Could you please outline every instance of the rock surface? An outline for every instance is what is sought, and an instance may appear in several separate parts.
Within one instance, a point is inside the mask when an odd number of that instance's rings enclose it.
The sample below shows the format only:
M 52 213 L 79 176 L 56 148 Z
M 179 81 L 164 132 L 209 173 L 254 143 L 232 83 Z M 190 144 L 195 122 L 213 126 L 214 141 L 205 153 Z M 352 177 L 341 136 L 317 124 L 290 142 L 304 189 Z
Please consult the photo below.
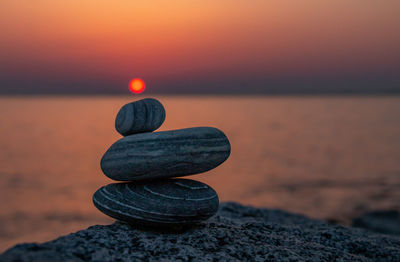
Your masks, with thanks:
M 176 130 L 138 134 L 125 137 L 119 140 L 112 145 L 104 155 L 101 160 L 101 167 L 105 175 L 112 179 L 119 181 L 130 181 L 159 178 L 163 178 L 183 176 L 204 172 L 213 169 L 225 161 L 230 156 L 230 144 L 224 133 L 216 128 L 210 127 L 196 127 Z
M 105 186 L 96 191 L 93 197 L 94 205 L 105 214 L 114 218 L 131 223 L 155 226 L 183 225 L 192 224 L 207 219 L 217 213 L 219 202 L 217 194 L 212 188 L 205 184 L 200 182 L 188 179 L 165 179 L 163 180 L 129 183 L 116 183 Z
M 387 234 L 400 235 L 400 213 L 395 210 L 389 210 L 385 211 L 375 211 L 367 213 L 353 220 L 352 226 L 357 227 L 364 228 L 371 231 Z
M 115 128 L 121 135 L 125 136 L 133 134 L 145 132 L 149 132 L 153 131 L 157 129 L 161 126 L 165 119 L 166 114 L 163 106 L 158 100 L 151 98 L 148 98 L 140 100 L 125 105 L 120 109 L 116 117 L 115 124 Z
M 207 222 L 182 232 L 154 231 L 133 228 L 127 224 L 117 222 L 111 225 L 101 226 L 93 226 L 86 229 L 43 244 L 20 244 L 10 249 L 0 256 L 0 261 L 161 261 L 292 261 L 400 261 L 400 237 L 371 233 L 361 229 L 338 226 L 281 211 L 254 208 L 242 206 L 234 203 L 222 203 L 217 214 Z

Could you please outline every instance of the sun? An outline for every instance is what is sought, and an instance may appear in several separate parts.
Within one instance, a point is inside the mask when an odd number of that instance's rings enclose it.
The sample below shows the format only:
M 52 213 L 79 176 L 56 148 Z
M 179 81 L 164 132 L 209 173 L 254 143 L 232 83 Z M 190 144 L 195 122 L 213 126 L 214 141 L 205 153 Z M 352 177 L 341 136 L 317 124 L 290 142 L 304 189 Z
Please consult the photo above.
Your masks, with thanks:
M 129 88 L 131 92 L 135 94 L 139 94 L 143 92 L 145 89 L 145 83 L 142 79 L 136 78 L 129 83 Z

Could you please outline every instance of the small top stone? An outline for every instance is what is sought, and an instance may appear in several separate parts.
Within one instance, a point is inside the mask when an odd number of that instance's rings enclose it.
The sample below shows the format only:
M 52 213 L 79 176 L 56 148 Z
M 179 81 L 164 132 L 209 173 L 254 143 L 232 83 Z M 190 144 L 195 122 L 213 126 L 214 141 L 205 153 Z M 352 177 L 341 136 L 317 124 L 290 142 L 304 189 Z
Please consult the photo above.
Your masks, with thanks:
M 165 119 L 165 110 L 162 104 L 158 100 L 151 98 L 144 99 L 129 103 L 123 106 L 119 111 L 116 117 L 115 124 L 115 128 L 121 135 L 126 136 L 133 134 L 147 132 L 151 132 L 157 129 L 161 126 Z

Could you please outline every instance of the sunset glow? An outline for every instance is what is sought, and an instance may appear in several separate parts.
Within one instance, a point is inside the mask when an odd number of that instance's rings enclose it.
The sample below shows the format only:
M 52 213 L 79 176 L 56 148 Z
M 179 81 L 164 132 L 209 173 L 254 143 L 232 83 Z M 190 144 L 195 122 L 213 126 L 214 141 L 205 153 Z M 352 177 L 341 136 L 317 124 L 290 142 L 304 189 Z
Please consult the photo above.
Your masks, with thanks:
M 145 83 L 142 79 L 136 78 L 130 82 L 129 87 L 130 91 L 135 94 L 139 94 L 143 92 L 145 89 Z
M 236 1 L 185 1 L 181 0 L 159 1 L 85 1 L 73 0 L 62 2 L 51 0 L 27 1 L 2 0 L 0 4 L 0 29 L 2 33 L 0 47 L 0 83 L 6 90 L 44 90 L 54 90 L 81 91 L 83 87 L 93 92 L 126 92 L 126 84 L 134 73 L 151 82 L 151 92 L 188 92 L 192 91 L 227 92 L 261 91 L 272 86 L 278 91 L 284 88 L 303 86 L 322 90 L 327 88 L 326 83 L 339 87 L 343 84 L 360 86 L 371 85 L 373 79 L 378 86 L 397 87 L 400 64 L 399 1 L 353 0 L 322 1 L 318 0 L 292 1 Z

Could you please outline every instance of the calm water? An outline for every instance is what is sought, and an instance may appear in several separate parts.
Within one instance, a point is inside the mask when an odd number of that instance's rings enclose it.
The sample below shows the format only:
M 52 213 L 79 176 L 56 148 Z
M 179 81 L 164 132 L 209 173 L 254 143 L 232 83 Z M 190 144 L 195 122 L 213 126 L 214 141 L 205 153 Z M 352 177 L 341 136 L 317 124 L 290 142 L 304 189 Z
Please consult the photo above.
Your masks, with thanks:
M 166 106 L 167 118 L 162 130 L 208 125 L 217 127 L 225 131 L 232 143 L 232 154 L 226 163 L 211 172 L 193 177 L 209 184 L 216 189 L 222 201 L 235 201 L 256 206 L 283 209 L 322 219 L 332 219 L 345 223 L 358 214 L 375 209 L 400 209 L 400 97 L 335 97 L 331 98 L 317 97 L 158 97 Z M 100 157 L 112 143 L 120 137 L 114 130 L 114 117 L 121 106 L 135 98 L 131 97 L 76 97 L 0 98 L 0 196 L 1 200 L 0 217 L 0 251 L 18 242 L 33 241 L 43 241 L 96 224 L 113 222 L 94 208 L 90 198 L 95 190 L 111 181 L 102 175 L 99 165 Z

